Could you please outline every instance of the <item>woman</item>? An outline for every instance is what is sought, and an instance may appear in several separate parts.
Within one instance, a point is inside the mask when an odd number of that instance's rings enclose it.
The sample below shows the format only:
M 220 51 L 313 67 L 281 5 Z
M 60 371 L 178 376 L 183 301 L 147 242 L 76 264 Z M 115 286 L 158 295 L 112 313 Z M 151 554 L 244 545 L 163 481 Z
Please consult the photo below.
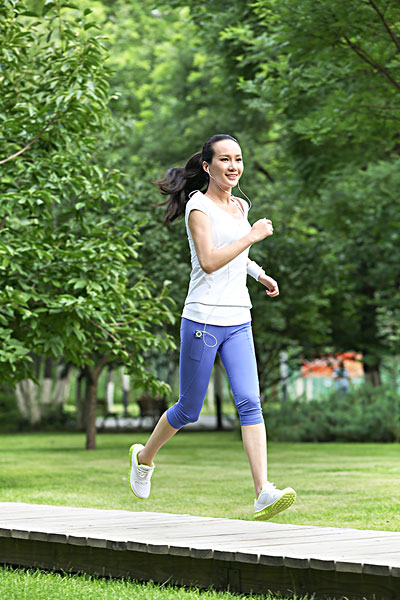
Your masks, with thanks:
M 248 259 L 249 247 L 273 234 L 272 222 L 264 218 L 250 226 L 247 217 L 249 208 L 246 202 L 231 195 L 232 189 L 237 186 L 243 171 L 242 153 L 237 140 L 229 135 L 214 135 L 205 144 L 202 151 L 194 154 L 183 168 L 170 169 L 163 180 L 156 183 L 163 194 L 169 195 L 164 222 L 170 222 L 184 215 L 191 254 L 192 269 L 189 287 L 182 315 L 180 361 L 180 393 L 178 401 L 162 415 L 146 445 L 134 444 L 130 449 L 130 483 L 133 493 L 140 498 L 147 498 L 150 493 L 150 481 L 154 468 L 153 459 L 160 448 L 183 426 L 198 419 L 203 404 L 217 351 L 220 356 L 228 375 L 241 423 L 243 444 L 249 460 L 256 493 L 254 508 L 256 519 L 266 520 L 287 508 L 295 501 L 296 493 L 292 488 L 278 489 L 267 478 L 266 432 L 261 408 L 257 368 L 251 326 L 250 299 L 246 285 L 247 273 L 267 288 L 266 293 L 272 298 L 279 294 L 278 284 L 260 266 Z

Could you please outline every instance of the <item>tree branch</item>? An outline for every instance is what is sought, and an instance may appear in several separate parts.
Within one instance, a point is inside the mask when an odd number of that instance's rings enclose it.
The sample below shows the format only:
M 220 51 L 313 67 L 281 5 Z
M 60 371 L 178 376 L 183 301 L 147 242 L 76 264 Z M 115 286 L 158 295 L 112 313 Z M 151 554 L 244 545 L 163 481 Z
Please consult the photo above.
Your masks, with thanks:
M 368 54 L 357 45 L 350 41 L 350 40 L 347 36 L 343 36 L 348 46 L 353 49 L 360 58 L 369 64 L 375 69 L 379 71 L 384 74 L 384 75 L 396 88 L 400 90 L 400 83 L 397 82 L 387 70 L 384 66 L 376 62 L 375 60 L 368 56 Z
M 108 355 L 104 355 L 94 367 L 88 365 L 84 368 L 93 381 L 97 381 L 98 378 L 101 372 L 105 366 L 110 360 L 110 358 Z
M 262 166 L 258 163 L 256 163 L 256 169 L 262 173 L 268 178 L 271 183 L 274 183 L 275 181 L 272 175 Z
M 15 158 L 20 155 L 31 147 L 33 143 L 35 143 L 43 134 L 47 129 L 58 117 L 58 115 L 55 116 L 55 117 L 51 119 L 39 133 L 39 134 L 32 139 L 26 146 L 14 154 L 0 161 L 0 165 L 5 163 Z
M 369 0 L 369 2 L 376 12 L 380 18 L 385 28 L 389 34 L 397 48 L 399 52 L 400 50 L 400 43 L 399 39 L 398 39 L 390 28 L 386 20 L 384 15 L 379 9 L 376 4 L 374 0 Z
M 112 334 L 112 333 L 108 331 L 99 324 L 94 321 L 91 319 L 89 319 L 89 322 L 93 324 L 93 325 L 101 330 L 106 336 L 111 337 L 112 340 L 116 342 L 120 341 Z

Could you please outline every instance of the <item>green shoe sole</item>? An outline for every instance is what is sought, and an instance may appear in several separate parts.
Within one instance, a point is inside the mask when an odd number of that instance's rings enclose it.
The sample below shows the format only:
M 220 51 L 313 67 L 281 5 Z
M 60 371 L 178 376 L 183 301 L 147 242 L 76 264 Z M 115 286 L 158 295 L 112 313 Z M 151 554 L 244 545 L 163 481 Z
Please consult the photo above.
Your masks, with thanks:
M 275 516 L 279 513 L 288 508 L 293 504 L 296 498 L 296 492 L 292 488 L 288 488 L 288 490 L 280 498 L 270 505 L 262 510 L 255 513 L 255 520 L 268 520 Z

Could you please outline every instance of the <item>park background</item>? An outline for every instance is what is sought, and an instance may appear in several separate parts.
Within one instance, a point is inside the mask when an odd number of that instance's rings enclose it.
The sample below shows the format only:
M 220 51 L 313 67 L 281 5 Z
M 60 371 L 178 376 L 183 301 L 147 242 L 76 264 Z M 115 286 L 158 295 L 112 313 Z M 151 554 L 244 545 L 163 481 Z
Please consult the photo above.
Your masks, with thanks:
M 189 2 L 81 1 L 6 0 L 1 7 L 1 95 L 0 336 L 2 430 L 76 426 L 87 431 L 87 448 L 95 448 L 96 413 L 138 414 L 138 401 L 144 394 L 173 404 L 178 393 L 179 319 L 190 275 L 190 255 L 182 221 L 164 228 L 162 200 L 152 182 L 162 177 L 168 167 L 181 165 L 213 132 L 227 132 L 240 139 L 246 167 L 241 186 L 252 201 L 251 222 L 267 215 L 274 222 L 275 236 L 251 248 L 251 257 L 280 283 L 279 299 L 269 300 L 255 281 L 249 281 L 261 392 L 271 439 L 308 440 L 400 441 L 399 386 L 400 296 L 399 193 L 399 18 L 397 2 L 320 1 Z M 359 363 L 348 395 L 336 394 L 331 373 L 323 380 L 316 377 L 321 360 L 332 371 L 343 354 Z M 212 390 L 227 413 L 234 413 L 232 398 L 223 376 L 216 369 Z M 129 375 L 130 393 L 122 390 L 123 372 Z M 213 410 L 210 397 L 204 410 Z
M 0 338 L 1 501 L 148 510 L 134 502 L 127 483 L 127 450 L 133 441 L 145 441 L 147 433 L 96 434 L 96 426 L 110 409 L 121 418 L 125 412 L 141 421 L 138 400 L 144 396 L 170 403 L 176 401 L 180 314 L 190 276 L 190 259 L 183 221 L 163 228 L 159 191 L 153 184 L 169 167 L 181 165 L 212 133 L 229 133 L 239 139 L 246 163 L 241 187 L 252 200 L 251 223 L 265 215 L 273 220 L 275 235 L 251 249 L 251 257 L 279 282 L 281 295 L 272 301 L 252 279 L 248 282 L 253 304 L 252 316 L 262 398 L 268 431 L 270 476 L 279 486 L 291 485 L 298 491 L 298 502 L 275 520 L 287 523 L 398 530 L 400 410 L 399 389 L 400 285 L 399 157 L 400 21 L 398 0 L 233 0 L 155 2 L 146 0 L 3 0 L 0 6 Z M 252 519 L 251 484 L 229 388 L 217 366 L 204 413 L 215 413 L 215 395 L 234 426 L 233 431 L 179 433 L 159 455 L 151 510 Z M 17 598 L 23 587 L 32 598 L 87 597 L 96 597 L 95 582 L 62 581 L 36 574 L 28 585 L 26 574 L 1 570 L 3 597 Z M 344 394 L 333 385 L 332 373 L 340 357 L 354 360 L 350 389 Z M 147 587 L 138 594 L 148 598 L 177 598 L 179 593 Z M 109 583 L 101 589 L 102 598 L 131 597 L 132 589 L 114 591 Z M 199 597 L 182 591 L 179 598 Z

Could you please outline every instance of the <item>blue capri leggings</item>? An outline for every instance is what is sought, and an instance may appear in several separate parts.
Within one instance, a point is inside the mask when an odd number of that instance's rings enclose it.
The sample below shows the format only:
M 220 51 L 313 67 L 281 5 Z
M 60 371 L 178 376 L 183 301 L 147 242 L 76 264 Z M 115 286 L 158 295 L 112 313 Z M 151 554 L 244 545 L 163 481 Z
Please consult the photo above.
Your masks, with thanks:
M 217 352 L 220 356 L 228 376 L 242 426 L 263 423 L 263 418 L 261 408 L 258 376 L 252 331 L 250 322 L 241 325 L 227 326 L 207 325 L 205 334 L 203 330 L 204 325 L 182 317 L 180 332 L 181 336 L 180 359 L 180 393 L 178 401 L 167 411 L 167 420 L 173 428 L 178 429 L 191 422 L 197 421 L 199 417 L 207 390 Z M 201 337 L 195 334 L 202 331 Z M 213 337 L 209 333 L 216 337 L 217 343 Z

